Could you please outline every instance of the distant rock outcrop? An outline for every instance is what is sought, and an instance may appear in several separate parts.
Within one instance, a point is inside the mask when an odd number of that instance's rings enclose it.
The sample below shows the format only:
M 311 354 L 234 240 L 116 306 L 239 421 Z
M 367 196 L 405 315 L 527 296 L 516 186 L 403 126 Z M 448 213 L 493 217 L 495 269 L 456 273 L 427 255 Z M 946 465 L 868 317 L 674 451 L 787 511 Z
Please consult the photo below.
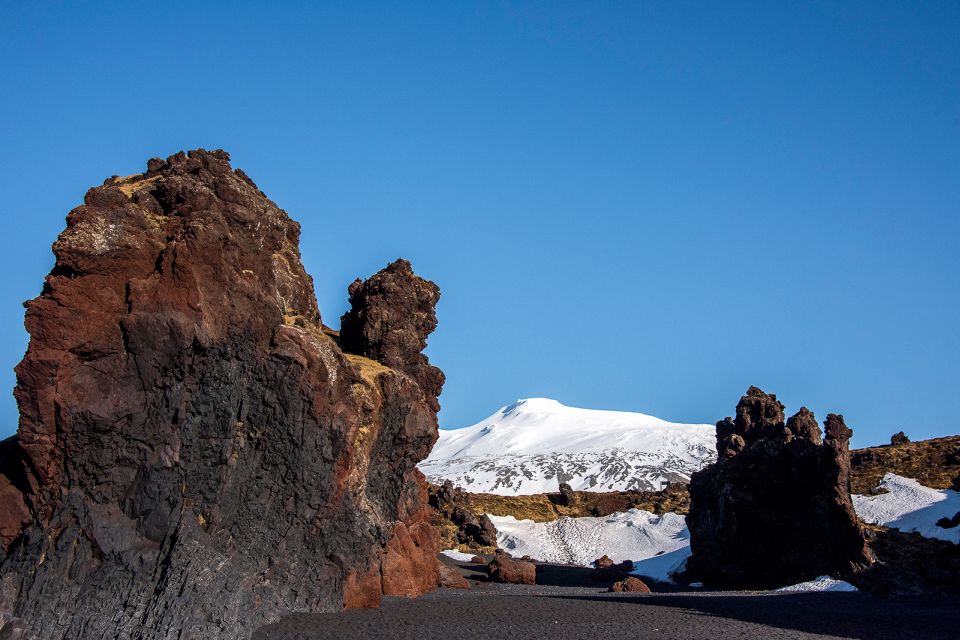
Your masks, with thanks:
M 414 595 L 436 587 L 440 578 L 425 481 L 414 465 L 428 454 L 437 437 L 437 399 L 444 377 L 420 352 L 436 323 L 437 285 L 415 276 L 406 261 L 397 261 L 367 281 L 352 284 L 341 349 L 321 323 L 311 280 L 302 266 L 298 247 L 300 228 L 219 151 L 199 150 L 150 161 L 146 173 L 108 180 L 88 192 L 54 245 L 56 261 L 40 296 L 26 304 L 30 347 L 17 369 L 18 435 L 0 446 L 0 619 L 42 638 L 248 638 L 251 629 L 289 613 L 377 605 L 382 593 Z
M 804 408 L 785 422 L 782 404 L 774 397 L 752 386 L 737 405 L 736 416 L 717 423 L 718 462 L 694 474 L 690 484 L 691 504 L 687 521 L 690 531 L 692 555 L 687 564 L 687 575 L 710 586 L 729 588 L 770 588 L 807 581 L 821 575 L 854 572 L 873 562 L 850 499 L 850 466 L 848 442 L 852 433 L 844 424 L 842 416 L 831 414 L 826 417 L 826 439 L 822 442 L 813 414 Z
M 440 531 L 441 543 L 446 546 L 453 547 L 463 545 L 471 549 L 495 548 L 497 544 L 497 530 L 486 514 L 476 512 L 468 494 L 448 480 L 441 485 L 429 485 L 429 505 L 435 511 L 434 523 Z
M 899 431 L 891 436 L 891 440 L 890 444 L 893 446 L 903 445 L 911 442 L 909 438 L 904 431 Z

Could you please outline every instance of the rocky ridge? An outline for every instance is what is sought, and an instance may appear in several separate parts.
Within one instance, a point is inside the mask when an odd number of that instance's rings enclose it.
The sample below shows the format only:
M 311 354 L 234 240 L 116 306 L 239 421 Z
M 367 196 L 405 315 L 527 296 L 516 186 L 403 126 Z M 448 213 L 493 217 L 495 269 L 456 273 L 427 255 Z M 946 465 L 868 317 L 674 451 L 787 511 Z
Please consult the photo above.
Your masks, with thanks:
M 377 605 L 382 594 L 414 595 L 436 587 L 440 578 L 425 482 L 415 467 L 437 440 L 437 399 L 444 377 L 420 352 L 436 323 L 437 286 L 414 275 L 408 262 L 397 261 L 369 280 L 353 283 L 340 346 L 322 324 L 311 281 L 299 260 L 299 225 L 265 196 L 223 151 L 198 150 L 149 161 L 146 173 L 108 179 L 67 216 L 67 228 L 53 245 L 56 261 L 39 297 L 25 304 L 30 346 L 17 370 L 18 435 L 0 444 L 0 624 L 26 638 L 240 638 L 288 613 Z

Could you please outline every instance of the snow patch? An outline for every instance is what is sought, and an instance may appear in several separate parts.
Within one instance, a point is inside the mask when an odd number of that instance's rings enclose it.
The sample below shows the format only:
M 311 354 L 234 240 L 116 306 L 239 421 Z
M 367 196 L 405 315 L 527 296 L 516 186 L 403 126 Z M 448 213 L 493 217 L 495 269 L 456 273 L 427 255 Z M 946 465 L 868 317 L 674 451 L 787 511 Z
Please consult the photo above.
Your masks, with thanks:
M 632 559 L 636 566 L 634 573 L 658 580 L 667 580 L 670 573 L 682 567 L 689 555 L 689 536 L 684 517 L 670 512 L 660 516 L 647 511 L 632 509 L 628 512 L 602 517 L 560 518 L 552 522 L 536 523 L 531 520 L 518 520 L 511 516 L 489 516 L 498 531 L 498 546 L 514 557 L 529 556 L 537 560 L 554 563 L 588 566 L 599 557 L 606 555 L 616 562 Z
M 875 496 L 852 495 L 854 508 L 858 516 L 865 522 L 898 529 L 905 532 L 915 532 L 926 537 L 939 539 L 960 544 L 960 527 L 945 529 L 937 526 L 935 522 L 944 517 L 951 517 L 960 510 L 960 493 L 952 490 L 939 490 L 926 487 L 914 480 L 891 473 L 887 473 L 878 486 L 888 492 Z
M 455 549 L 449 549 L 441 551 L 442 554 L 453 559 L 457 561 L 464 562 L 469 562 L 476 554 L 465 553 Z
M 826 576 L 820 576 L 814 580 L 780 588 L 775 591 L 779 592 L 852 592 L 859 591 L 852 584 Z

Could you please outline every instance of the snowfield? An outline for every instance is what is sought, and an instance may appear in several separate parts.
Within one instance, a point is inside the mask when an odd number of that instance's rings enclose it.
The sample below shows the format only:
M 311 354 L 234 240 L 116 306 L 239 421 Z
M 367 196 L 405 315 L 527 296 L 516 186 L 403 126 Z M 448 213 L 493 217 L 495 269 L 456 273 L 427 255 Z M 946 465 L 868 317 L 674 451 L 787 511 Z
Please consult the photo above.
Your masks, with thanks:
M 689 554 L 689 534 L 683 516 L 671 513 L 661 516 L 645 511 L 633 509 L 625 513 L 618 513 L 605 517 L 560 518 L 553 522 L 536 523 L 531 520 L 518 520 L 510 516 L 489 516 L 498 531 L 498 545 L 514 557 L 528 556 L 546 562 L 589 566 L 596 559 L 605 554 L 615 561 L 633 560 L 636 566 L 634 574 L 668 582 L 672 574 L 682 569 Z M 935 526 L 937 519 L 953 516 L 960 508 L 960 493 L 950 490 L 937 490 L 924 487 L 914 480 L 887 473 L 880 485 L 889 492 L 875 496 L 853 495 L 854 508 L 863 521 L 916 532 L 922 535 L 960 543 L 960 527 L 945 529 Z M 851 585 L 825 576 L 811 582 L 785 587 L 779 591 L 843 591 L 856 590 Z
M 448 479 L 468 491 L 512 495 L 555 492 L 560 482 L 567 482 L 576 490 L 610 491 L 631 489 L 658 490 L 667 482 L 688 482 L 691 473 L 716 459 L 714 425 L 672 423 L 641 413 L 592 410 L 568 407 L 554 400 L 535 398 L 523 400 L 502 408 L 487 419 L 467 428 L 442 431 L 431 455 L 418 466 L 432 482 L 438 483 Z
M 554 563 L 590 566 L 592 562 L 605 554 L 615 561 L 632 560 L 637 564 L 634 573 L 665 581 L 671 572 L 681 568 L 689 554 L 689 536 L 684 517 L 673 513 L 658 516 L 646 511 L 633 509 L 624 513 L 618 513 L 605 517 L 562 517 L 552 522 L 536 523 L 531 520 L 517 520 L 511 516 L 489 516 L 498 530 L 498 546 L 517 558 L 527 555 L 537 560 Z
M 952 490 L 938 490 L 925 487 L 914 480 L 887 472 L 879 486 L 888 493 L 872 496 L 853 495 L 854 507 L 859 517 L 865 522 L 895 528 L 905 532 L 915 532 L 926 537 L 942 539 L 960 545 L 960 527 L 945 529 L 935 525 L 940 518 L 946 517 L 950 518 L 960 510 L 960 493 Z

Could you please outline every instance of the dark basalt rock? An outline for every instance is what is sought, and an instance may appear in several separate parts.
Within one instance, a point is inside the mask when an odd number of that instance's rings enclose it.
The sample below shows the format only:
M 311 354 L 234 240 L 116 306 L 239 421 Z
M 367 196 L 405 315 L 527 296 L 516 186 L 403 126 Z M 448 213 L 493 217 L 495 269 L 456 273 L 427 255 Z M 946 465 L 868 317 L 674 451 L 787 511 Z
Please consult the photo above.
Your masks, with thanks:
M 691 504 L 687 522 L 690 530 L 692 555 L 687 564 L 687 576 L 713 587 L 763 589 L 797 583 L 826 574 L 848 574 L 873 562 L 850 500 L 850 460 L 848 444 L 852 432 L 845 426 L 842 416 L 829 414 L 826 421 L 826 439 L 822 442 L 813 414 L 804 408 L 785 422 L 783 406 L 775 397 L 752 386 L 737 406 L 736 416 L 717 423 L 718 461 L 693 475 L 690 485 Z
M 568 506 L 569 507 L 575 505 L 577 501 L 577 497 L 576 493 L 568 483 L 562 482 L 559 485 L 559 498 L 558 503 L 564 506 Z
M 925 537 L 915 533 L 869 526 L 866 531 L 870 547 L 878 560 L 871 567 L 850 577 L 850 581 L 859 589 L 880 596 L 948 596 L 954 598 L 960 596 L 960 545 L 947 541 Z
M 464 545 L 472 549 L 496 547 L 497 543 L 495 526 L 486 514 L 477 514 L 472 505 L 468 494 L 448 480 L 441 485 L 429 486 L 429 504 L 441 521 L 436 523 L 442 529 L 446 521 L 454 527 L 454 539 L 446 542 Z
M 366 282 L 352 285 L 347 343 L 363 342 L 356 355 L 343 351 L 321 325 L 312 284 L 301 263 L 298 246 L 300 228 L 219 151 L 199 150 L 149 161 L 147 173 L 112 179 L 86 193 L 85 204 L 69 212 L 66 228 L 54 245 L 56 262 L 39 297 L 25 304 L 30 347 L 16 371 L 20 423 L 17 438 L 0 443 L 0 620 L 34 638 L 240 638 L 290 612 L 329 611 L 377 604 L 382 593 L 416 594 L 435 587 L 440 580 L 425 481 L 414 465 L 427 455 L 437 437 L 436 409 L 443 376 L 419 352 L 436 323 L 433 307 L 440 291 L 400 260 Z
M 345 350 L 379 361 L 390 367 L 406 372 L 418 382 L 436 411 L 440 409 L 436 401 L 445 380 L 442 371 L 430 365 L 427 357 L 422 352 L 426 345 L 426 338 L 437 326 L 435 307 L 439 299 L 439 288 L 433 283 L 414 276 L 409 261 L 398 259 L 366 281 L 357 280 L 349 286 L 351 309 L 341 317 L 340 341 Z

